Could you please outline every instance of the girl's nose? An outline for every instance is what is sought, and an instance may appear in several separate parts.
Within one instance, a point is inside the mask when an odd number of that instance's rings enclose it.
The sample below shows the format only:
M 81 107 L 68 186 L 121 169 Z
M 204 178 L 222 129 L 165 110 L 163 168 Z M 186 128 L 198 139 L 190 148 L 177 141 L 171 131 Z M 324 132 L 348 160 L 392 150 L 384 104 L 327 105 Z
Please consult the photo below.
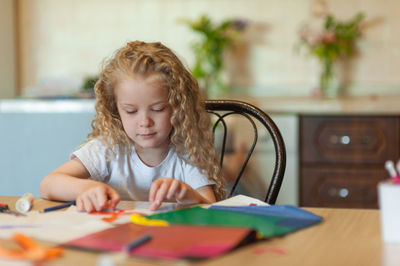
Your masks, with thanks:
M 141 118 L 140 119 L 140 126 L 143 127 L 147 127 L 152 126 L 153 122 L 153 121 L 150 116 L 146 114 L 142 114 Z

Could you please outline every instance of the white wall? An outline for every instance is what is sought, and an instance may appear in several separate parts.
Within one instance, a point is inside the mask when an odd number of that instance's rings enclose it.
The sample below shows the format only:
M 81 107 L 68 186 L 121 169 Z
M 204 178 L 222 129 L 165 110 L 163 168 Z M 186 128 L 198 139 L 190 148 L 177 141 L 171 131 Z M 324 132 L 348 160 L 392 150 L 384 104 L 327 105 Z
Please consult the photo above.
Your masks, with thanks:
M 250 20 L 252 27 L 249 33 L 250 47 L 247 54 L 247 81 L 248 89 L 241 91 L 253 95 L 269 96 L 278 95 L 310 95 L 317 82 L 319 68 L 315 60 L 293 52 L 298 39 L 298 30 L 301 24 L 309 20 L 311 16 L 310 8 L 315 0 L 125 0 L 20 0 L 20 29 L 22 65 L 21 82 L 24 89 L 47 80 L 73 81 L 77 85 L 85 75 L 97 73 L 101 60 L 129 40 L 161 41 L 173 49 L 190 65 L 194 59 L 189 46 L 191 40 L 196 37 L 186 26 L 177 22 L 178 18 L 196 18 L 205 13 L 217 21 L 227 18 L 244 18 Z M 363 39 L 360 43 L 361 55 L 356 63 L 353 75 L 354 83 L 350 93 L 355 95 L 376 94 L 400 94 L 400 35 L 396 33 L 400 27 L 400 0 L 327 0 L 331 10 L 339 19 L 348 19 L 360 11 L 364 11 L 371 26 L 366 32 Z

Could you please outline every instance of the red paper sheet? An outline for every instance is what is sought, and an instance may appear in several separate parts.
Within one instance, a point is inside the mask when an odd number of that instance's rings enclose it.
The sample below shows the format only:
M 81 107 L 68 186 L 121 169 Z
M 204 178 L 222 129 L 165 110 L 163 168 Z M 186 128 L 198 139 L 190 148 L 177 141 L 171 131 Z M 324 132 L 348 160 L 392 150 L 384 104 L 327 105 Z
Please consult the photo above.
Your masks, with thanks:
M 66 243 L 63 245 L 75 247 L 103 251 L 122 251 L 125 245 L 138 238 L 148 233 L 152 236 L 151 240 L 130 251 L 130 255 L 145 257 L 165 259 L 192 258 L 208 258 L 217 256 L 227 252 L 244 243 L 251 241 L 255 239 L 255 231 L 249 228 L 239 227 L 190 226 L 171 225 L 166 227 L 162 226 L 144 226 L 131 223 L 127 223 L 73 240 Z

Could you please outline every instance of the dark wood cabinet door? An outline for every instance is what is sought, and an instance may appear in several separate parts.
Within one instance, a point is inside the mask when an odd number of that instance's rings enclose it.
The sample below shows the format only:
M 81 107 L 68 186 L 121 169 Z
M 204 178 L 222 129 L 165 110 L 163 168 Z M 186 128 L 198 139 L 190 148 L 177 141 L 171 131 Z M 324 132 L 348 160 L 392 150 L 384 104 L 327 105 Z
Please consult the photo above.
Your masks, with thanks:
M 300 124 L 300 131 L 301 163 L 323 163 L 346 164 L 355 164 L 353 163 L 382 165 L 386 160 L 390 159 L 394 160 L 398 158 L 399 154 L 399 142 L 398 117 L 375 117 L 322 116 L 302 116 Z
M 302 206 L 311 207 L 328 207 L 351 208 L 378 208 L 377 191 L 377 184 L 388 176 L 384 169 L 379 169 L 375 168 L 369 169 L 347 168 L 319 167 L 306 168 L 301 169 L 301 174 L 302 178 L 300 184 L 301 193 L 300 194 L 301 199 L 300 201 Z
M 300 206 L 355 208 L 378 208 L 377 189 L 377 184 L 382 180 L 389 177 L 384 168 L 385 160 L 399 160 L 400 142 L 399 118 L 395 116 L 308 116 L 300 116 Z

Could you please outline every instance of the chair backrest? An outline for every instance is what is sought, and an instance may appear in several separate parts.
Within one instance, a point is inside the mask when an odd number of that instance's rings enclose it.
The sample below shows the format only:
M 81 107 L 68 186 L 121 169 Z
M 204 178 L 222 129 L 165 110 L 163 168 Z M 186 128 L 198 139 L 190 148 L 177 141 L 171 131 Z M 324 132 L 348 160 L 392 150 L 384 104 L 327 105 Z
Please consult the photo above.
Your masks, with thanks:
M 284 141 L 278 128 L 271 118 L 264 112 L 255 106 L 245 102 L 233 100 L 206 100 L 205 102 L 206 110 L 210 113 L 217 116 L 216 120 L 213 126 L 213 133 L 218 125 L 222 125 L 223 137 L 220 153 L 221 157 L 220 160 L 221 168 L 222 166 L 226 147 L 227 133 L 227 124 L 224 119 L 228 116 L 236 114 L 246 117 L 252 125 L 254 130 L 254 141 L 248 152 L 247 156 L 235 180 L 228 196 L 232 196 L 236 189 L 256 145 L 258 138 L 258 129 L 253 119 L 257 119 L 266 129 L 269 133 L 273 142 L 276 156 L 273 174 L 269 184 L 267 194 L 264 201 L 270 204 L 275 204 L 283 180 L 286 164 L 286 153 Z

